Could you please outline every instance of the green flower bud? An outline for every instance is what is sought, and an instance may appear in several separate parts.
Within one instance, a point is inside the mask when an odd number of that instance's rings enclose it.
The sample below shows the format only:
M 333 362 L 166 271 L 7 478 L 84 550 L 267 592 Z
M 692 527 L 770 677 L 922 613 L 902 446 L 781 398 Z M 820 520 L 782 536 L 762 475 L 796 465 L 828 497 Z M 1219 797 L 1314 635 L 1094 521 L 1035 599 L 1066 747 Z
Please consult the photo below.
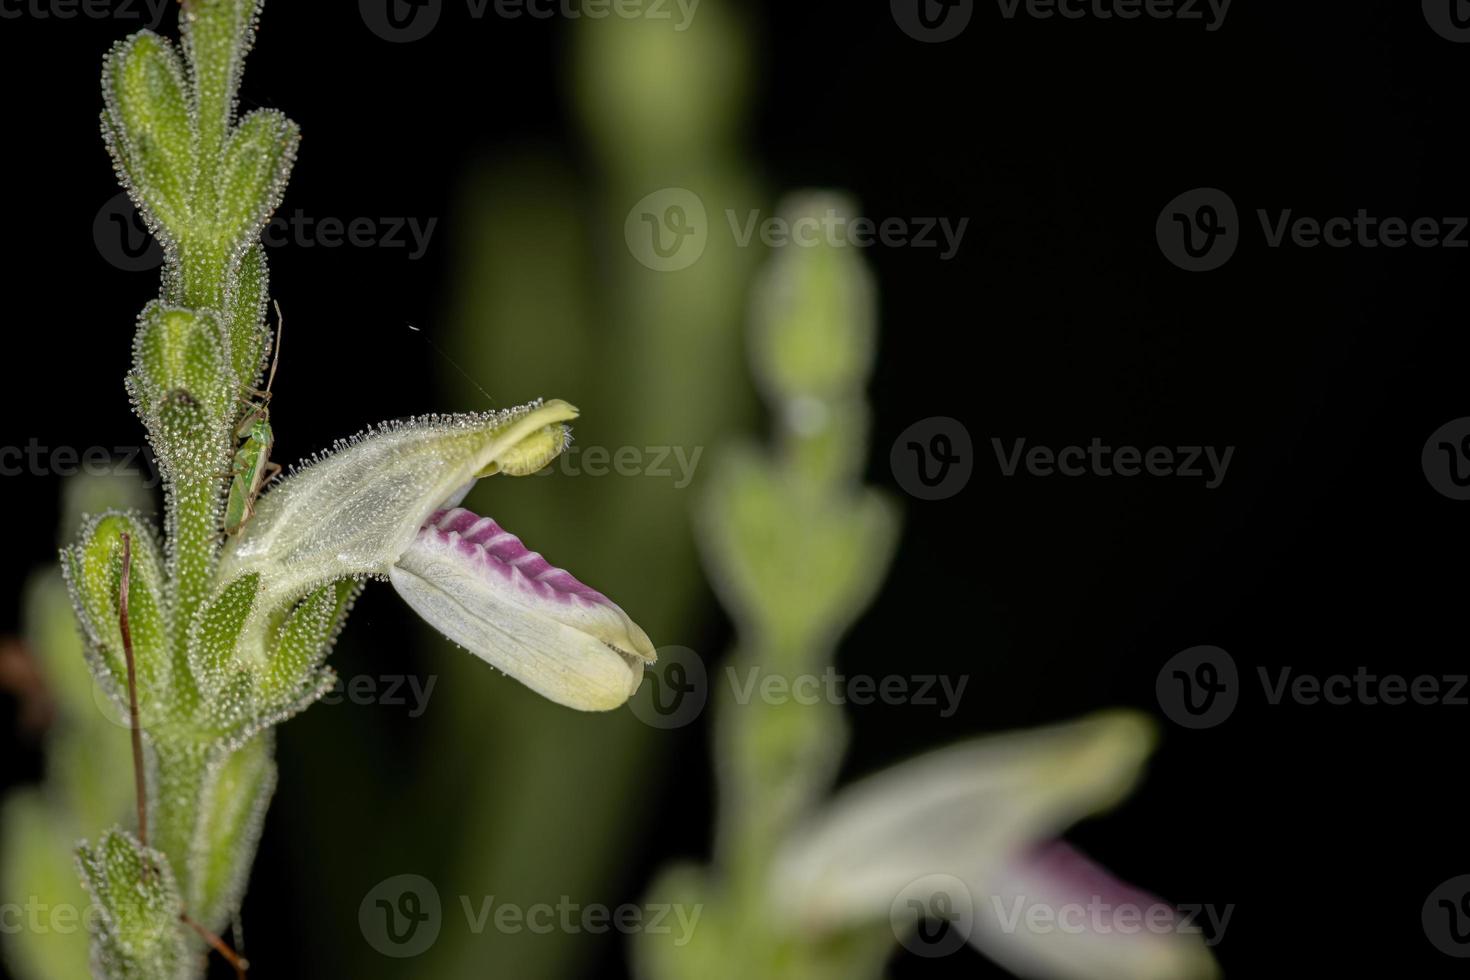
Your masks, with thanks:
M 170 681 L 169 616 L 165 603 L 163 569 L 153 530 L 134 515 L 114 512 L 103 515 L 84 528 L 79 543 L 62 552 L 62 562 L 76 611 L 96 660 L 104 672 L 103 681 L 124 705 L 127 701 L 127 671 L 120 617 L 120 602 L 124 552 L 123 535 L 129 538 L 130 560 L 128 616 L 132 649 L 136 667 L 140 703 L 151 704 L 165 691 Z
M 300 135 L 298 127 L 282 113 L 274 110 L 257 110 L 244 117 L 231 135 L 225 149 L 219 181 L 219 208 L 215 224 L 215 237 L 218 243 L 233 251 L 254 241 L 279 203 L 296 156 Z
M 84 844 L 78 848 L 78 866 L 84 883 L 100 909 L 94 961 L 95 974 L 109 980 L 154 980 L 179 976 L 189 954 L 179 923 L 182 908 L 172 872 L 164 854 L 145 847 L 128 833 L 115 829 L 107 832 L 95 848 Z
M 755 288 L 751 348 L 756 378 L 775 403 L 806 397 L 832 402 L 861 390 L 872 367 L 876 332 L 874 290 L 870 274 L 855 246 L 835 244 L 819 236 L 819 244 L 787 247 L 766 268 Z M 854 209 L 847 199 L 826 193 L 793 197 L 781 211 L 793 229 L 805 221 L 846 226 Z
M 117 44 L 104 61 L 103 88 L 105 107 L 103 119 L 104 135 L 121 179 L 166 245 L 175 242 L 187 227 L 191 194 L 196 175 L 194 157 L 195 133 L 188 102 L 184 69 L 170 42 L 145 30 Z
M 134 345 L 134 385 L 145 419 L 161 410 L 167 399 L 182 391 L 211 418 L 224 419 L 232 415 L 236 384 L 223 327 L 213 314 L 152 302 L 141 313 Z
M 723 600 L 735 614 L 746 635 L 764 635 L 778 649 L 824 649 L 870 600 L 883 580 L 897 538 L 899 518 L 891 502 L 872 490 L 855 489 L 836 498 L 817 492 L 776 467 L 765 456 L 748 451 L 730 453 L 699 510 L 698 522 L 708 566 Z

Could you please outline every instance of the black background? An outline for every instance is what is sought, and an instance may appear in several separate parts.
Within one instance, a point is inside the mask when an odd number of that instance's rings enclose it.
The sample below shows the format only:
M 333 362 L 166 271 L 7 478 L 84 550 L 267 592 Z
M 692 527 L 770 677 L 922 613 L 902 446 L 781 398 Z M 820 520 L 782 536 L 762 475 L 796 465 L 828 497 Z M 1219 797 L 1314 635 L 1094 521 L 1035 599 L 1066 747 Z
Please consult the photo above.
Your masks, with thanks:
M 871 481 L 897 493 L 887 448 L 909 423 L 938 414 L 961 419 L 975 443 L 975 475 L 962 495 L 931 504 L 905 497 L 905 538 L 885 591 L 843 648 L 847 670 L 969 673 L 971 689 L 953 719 L 916 708 L 856 708 L 851 774 L 966 734 L 1036 724 L 1119 703 L 1159 715 L 1165 738 L 1144 787 L 1116 813 L 1081 826 L 1072 836 L 1121 875 L 1173 900 L 1236 906 L 1218 955 L 1229 976 L 1448 976 L 1464 969 L 1429 946 L 1419 907 L 1439 882 L 1470 870 L 1461 802 L 1466 706 L 1267 705 L 1255 668 L 1438 675 L 1464 673 L 1463 504 L 1436 494 L 1420 469 L 1427 435 L 1465 410 L 1462 250 L 1267 247 L 1255 211 L 1438 218 L 1470 213 L 1463 163 L 1470 48 L 1439 38 L 1414 3 L 1235 4 L 1220 31 L 1176 20 L 1006 20 L 987 2 L 957 40 L 926 46 L 903 34 L 883 4 L 752 3 L 761 80 L 747 139 L 769 189 L 831 185 L 854 193 L 866 215 L 971 217 L 959 256 L 877 247 L 869 253 L 883 296 Z M 471 163 L 531 142 L 581 154 L 562 82 L 565 23 L 469 19 L 451 2 L 444 26 L 420 43 L 390 46 L 366 30 L 353 4 L 273 4 L 248 68 L 244 104 L 284 108 L 306 133 L 285 205 L 327 214 L 439 215 L 443 228 L 423 262 L 372 249 L 274 249 L 273 290 L 298 325 L 276 396 L 290 411 L 275 456 L 296 459 L 373 420 L 439 408 L 433 351 L 402 339 L 401 322 L 435 323 L 450 278 L 455 183 Z M 154 275 L 119 272 L 97 254 L 91 221 L 116 188 L 96 128 L 100 55 L 134 23 L 24 18 L 0 21 L 8 338 L 0 445 L 136 445 L 142 437 L 122 391 L 134 313 L 157 291 Z M 1197 480 L 1001 477 L 991 438 L 1063 446 L 1097 437 L 1116 445 L 1235 445 L 1224 486 L 1207 492 Z M 1193 733 L 1166 722 L 1153 696 L 1156 673 L 1174 652 L 1205 642 L 1230 650 L 1247 681 L 1240 708 L 1219 728 Z M 1200 185 L 1227 190 L 1242 214 L 1243 244 L 1222 270 L 1191 275 L 1167 263 L 1154 240 L 1154 219 L 1173 196 Z M 677 755 L 689 773 L 645 821 L 626 900 L 670 857 L 704 853 L 709 809 L 705 734 L 688 732 Z M 54 548 L 56 479 L 19 475 L 0 480 L 5 534 L 0 629 L 16 628 L 19 584 Z M 280 920 L 246 911 L 260 977 L 294 976 L 292 947 L 312 941 L 310 922 Z M 288 887 L 289 777 L 272 811 L 256 887 Z M 992 975 L 976 955 L 896 962 L 898 976 Z M 4 779 L 36 779 L 39 753 L 5 736 Z M 404 630 L 393 607 L 369 594 L 362 609 L 375 630 Z M 595 975 L 626 975 L 612 939 Z

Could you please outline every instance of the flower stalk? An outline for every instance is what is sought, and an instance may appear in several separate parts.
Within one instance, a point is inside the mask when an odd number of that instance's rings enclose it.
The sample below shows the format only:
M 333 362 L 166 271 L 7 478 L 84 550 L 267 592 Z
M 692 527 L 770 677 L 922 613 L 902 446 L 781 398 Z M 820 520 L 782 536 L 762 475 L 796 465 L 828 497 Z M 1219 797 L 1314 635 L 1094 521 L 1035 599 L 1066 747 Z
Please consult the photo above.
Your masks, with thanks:
M 897 943 L 928 957 L 956 951 L 923 941 L 926 918 L 945 919 L 955 947 L 967 943 L 1020 976 L 1066 980 L 1213 980 L 1219 969 L 1196 935 L 1139 936 L 1108 928 L 1063 935 L 1007 928 L 993 910 L 1005 903 L 1040 895 L 1059 906 L 1098 895 L 1140 896 L 1055 839 L 1073 823 L 1118 804 L 1136 784 L 1155 740 L 1151 724 L 1136 713 L 1114 711 L 1031 731 L 975 738 L 921 755 L 832 793 L 848 730 L 835 703 L 741 701 L 728 693 L 716 721 L 720 805 L 714 864 L 671 868 L 652 888 L 660 898 L 707 907 L 701 932 L 684 947 L 652 935 L 640 937 L 634 965 L 645 980 L 745 977 L 846 980 L 880 977 Z M 898 519 L 891 501 L 860 483 L 869 412 L 861 393 L 872 365 L 876 327 L 871 276 L 853 251 L 824 246 L 774 256 L 754 292 L 751 363 L 777 426 L 774 448 L 748 447 L 727 456 L 701 512 L 701 546 L 714 583 L 737 628 L 732 673 L 820 674 L 833 666 L 838 641 L 876 594 L 897 541 Z M 828 195 L 807 194 L 788 202 L 788 220 L 851 209 Z

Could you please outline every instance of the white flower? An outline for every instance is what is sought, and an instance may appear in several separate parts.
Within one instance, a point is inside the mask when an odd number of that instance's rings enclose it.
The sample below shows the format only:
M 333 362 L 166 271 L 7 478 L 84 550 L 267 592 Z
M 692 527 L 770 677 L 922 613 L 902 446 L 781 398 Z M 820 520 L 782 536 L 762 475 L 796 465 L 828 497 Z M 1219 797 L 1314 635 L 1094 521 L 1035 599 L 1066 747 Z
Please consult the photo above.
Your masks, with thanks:
M 298 470 L 261 497 L 253 517 L 222 559 L 221 582 L 254 572 L 261 576 L 262 610 L 293 601 L 316 587 L 349 576 L 385 576 L 413 609 L 448 637 L 551 700 L 582 710 L 607 710 L 623 704 L 640 685 L 644 665 L 656 659 L 649 637 L 613 602 L 546 561 L 492 521 L 455 507 L 477 479 L 497 473 L 523 475 L 535 472 L 557 456 L 570 441 L 566 423 L 577 416 L 576 408 L 556 400 L 493 413 L 428 417 L 374 429 Z
M 892 915 L 895 902 L 906 896 L 926 902 L 932 897 L 912 892 L 931 878 L 941 889 L 947 881 L 966 894 L 942 896 L 951 909 L 962 903 L 970 910 L 961 926 L 972 944 L 1019 976 L 1079 980 L 1208 980 L 1219 973 L 1200 937 L 1160 902 L 1123 885 L 1055 838 L 1074 821 L 1117 804 L 1137 781 L 1154 739 L 1148 721 L 1137 715 L 1113 711 L 1059 726 L 978 739 L 921 756 L 853 784 L 792 835 L 776 857 L 769 899 L 781 920 L 819 931 L 862 925 Z

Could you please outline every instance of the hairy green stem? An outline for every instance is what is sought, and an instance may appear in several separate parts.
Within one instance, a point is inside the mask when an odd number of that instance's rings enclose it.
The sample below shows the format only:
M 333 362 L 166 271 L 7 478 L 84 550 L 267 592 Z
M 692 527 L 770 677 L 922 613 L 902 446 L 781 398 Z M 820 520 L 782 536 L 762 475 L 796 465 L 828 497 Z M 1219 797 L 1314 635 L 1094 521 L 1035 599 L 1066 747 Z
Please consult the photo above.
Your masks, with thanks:
M 203 745 L 175 741 L 155 744 L 154 836 L 149 844 L 167 855 L 180 885 L 180 893 L 187 898 L 193 896 L 195 889 L 191 877 L 191 855 L 209 764 L 209 752 Z

